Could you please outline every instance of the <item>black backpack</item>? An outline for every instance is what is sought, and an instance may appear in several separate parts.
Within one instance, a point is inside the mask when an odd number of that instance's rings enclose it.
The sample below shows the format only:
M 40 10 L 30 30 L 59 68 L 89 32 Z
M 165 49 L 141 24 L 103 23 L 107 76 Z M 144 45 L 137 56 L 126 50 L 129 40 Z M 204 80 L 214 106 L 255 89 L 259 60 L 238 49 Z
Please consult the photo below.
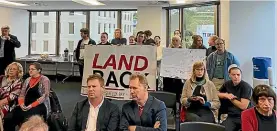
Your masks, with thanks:
M 59 102 L 59 100 L 56 94 L 52 88 L 50 88 L 49 99 L 50 99 L 51 111 L 47 119 L 47 122 L 49 126 L 49 130 L 52 131 L 67 131 L 68 126 L 68 122 L 64 115 L 62 111 L 61 106 Z

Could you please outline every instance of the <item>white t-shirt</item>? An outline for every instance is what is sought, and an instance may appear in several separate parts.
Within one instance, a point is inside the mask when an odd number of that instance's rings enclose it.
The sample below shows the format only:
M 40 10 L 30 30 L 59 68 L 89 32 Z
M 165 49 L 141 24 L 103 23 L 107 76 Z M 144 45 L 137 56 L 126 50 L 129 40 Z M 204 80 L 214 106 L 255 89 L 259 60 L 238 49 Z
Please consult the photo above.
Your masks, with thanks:
M 88 45 L 90 39 L 85 40 L 83 39 L 80 46 L 80 52 L 79 59 L 83 60 L 84 58 L 85 49 L 85 45 Z

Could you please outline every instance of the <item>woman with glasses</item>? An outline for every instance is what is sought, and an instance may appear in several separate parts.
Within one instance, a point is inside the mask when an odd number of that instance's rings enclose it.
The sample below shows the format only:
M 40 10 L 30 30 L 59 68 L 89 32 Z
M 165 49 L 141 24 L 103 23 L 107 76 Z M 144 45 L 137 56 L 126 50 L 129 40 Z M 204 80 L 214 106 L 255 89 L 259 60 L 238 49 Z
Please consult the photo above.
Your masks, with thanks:
M 26 79 L 23 85 L 18 101 L 20 107 L 17 111 L 17 116 L 18 124 L 20 124 L 33 115 L 39 115 L 43 117 L 46 121 L 47 116 L 50 111 L 50 104 L 49 97 L 50 87 L 50 83 L 49 79 L 45 76 L 41 74 L 42 68 L 40 63 L 35 62 L 35 63 L 30 64 L 29 69 L 29 73 L 30 77 Z
M 183 88 L 182 94 L 181 97 L 181 105 L 187 109 L 186 114 L 186 120 L 184 121 L 192 121 L 205 122 L 214 123 L 215 121 L 216 115 L 216 111 L 219 109 L 220 105 L 219 99 L 217 93 L 217 91 L 213 83 L 209 79 L 206 70 L 204 62 L 197 62 L 193 64 L 193 66 L 192 75 L 190 79 L 187 80 Z
M 20 63 L 14 62 L 10 64 L 9 64 L 6 69 L 5 71 L 5 75 L 0 76 L 0 107 L 2 112 L 1 113 L 3 120 L 5 121 L 4 130 L 10 131 L 9 128 L 15 126 L 11 123 L 13 123 L 11 116 L 13 116 L 13 110 L 15 107 L 17 102 L 16 102 L 21 90 L 23 71 L 22 65 Z
M 269 86 L 265 85 L 259 85 L 254 88 L 252 98 L 256 105 L 255 107 L 249 109 L 242 112 L 241 117 L 242 127 L 242 131 L 276 131 L 276 123 L 277 113 L 275 109 L 276 105 L 276 95 L 274 91 Z

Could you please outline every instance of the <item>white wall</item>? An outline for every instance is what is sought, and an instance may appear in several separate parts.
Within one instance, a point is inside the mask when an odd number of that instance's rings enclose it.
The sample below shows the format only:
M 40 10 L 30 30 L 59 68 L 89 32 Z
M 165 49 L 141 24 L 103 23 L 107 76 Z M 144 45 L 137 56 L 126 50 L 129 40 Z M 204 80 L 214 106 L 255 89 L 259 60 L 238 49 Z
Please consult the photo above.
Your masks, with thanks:
M 253 85 L 253 69 L 252 58 L 257 56 L 264 57 L 271 57 L 273 65 L 274 67 L 277 62 L 276 49 L 276 21 L 276 2 L 274 1 L 222 1 L 221 10 L 221 26 L 220 30 L 222 39 L 226 39 L 228 50 L 231 52 L 239 59 L 243 73 L 243 79 Z M 277 71 L 275 67 L 274 70 L 275 76 Z
M 135 30 L 140 31 L 151 30 L 152 34 L 152 38 L 154 38 L 154 36 L 160 36 L 162 45 L 165 46 L 166 44 L 166 22 L 165 24 L 166 19 L 166 15 L 165 10 L 163 10 L 161 6 L 141 6 L 143 7 L 138 7 L 137 12 L 138 18 L 137 29 Z
M 8 25 L 11 29 L 11 31 L 10 33 L 16 36 L 21 43 L 21 47 L 18 49 L 16 49 L 16 57 L 20 57 L 25 56 L 28 54 L 28 41 L 29 23 L 29 15 L 28 11 L 19 9 L 10 8 L 0 7 L 1 17 L 0 22 L 0 26 Z

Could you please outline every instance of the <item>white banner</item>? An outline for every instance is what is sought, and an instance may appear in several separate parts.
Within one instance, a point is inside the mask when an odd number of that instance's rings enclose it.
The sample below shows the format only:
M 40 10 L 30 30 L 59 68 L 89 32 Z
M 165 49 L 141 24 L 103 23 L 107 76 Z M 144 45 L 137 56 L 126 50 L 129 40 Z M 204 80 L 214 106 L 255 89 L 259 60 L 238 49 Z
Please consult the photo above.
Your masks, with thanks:
M 87 95 L 86 80 L 90 74 L 98 73 L 102 75 L 105 81 L 106 90 L 105 97 L 107 98 L 123 100 L 130 100 L 129 85 L 129 78 L 132 73 L 137 72 L 145 74 L 147 78 L 149 85 L 149 90 L 155 91 L 156 87 L 156 70 L 157 66 L 156 57 L 156 46 L 134 46 L 136 45 L 128 46 L 98 46 L 100 45 L 90 46 L 90 45 L 85 47 L 85 52 L 84 73 L 82 83 L 81 95 Z
M 165 77 L 181 79 L 189 79 L 191 75 L 192 71 L 192 67 L 195 62 L 200 61 L 205 61 L 206 55 L 205 57 L 206 51 L 207 50 L 199 49 L 189 49 L 171 48 L 164 48 L 163 51 L 163 57 L 161 63 L 161 73 L 160 71 L 161 76 Z

